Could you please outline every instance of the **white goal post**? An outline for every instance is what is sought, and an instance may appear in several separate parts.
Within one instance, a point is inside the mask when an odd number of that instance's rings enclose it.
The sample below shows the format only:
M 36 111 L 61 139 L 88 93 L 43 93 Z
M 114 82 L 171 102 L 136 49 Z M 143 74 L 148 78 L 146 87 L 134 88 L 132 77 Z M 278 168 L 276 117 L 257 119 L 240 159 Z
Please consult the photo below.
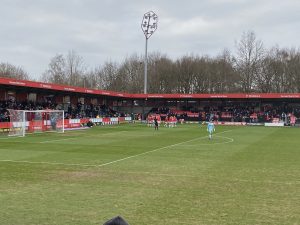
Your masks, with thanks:
M 35 133 L 50 132 L 48 131 L 55 132 L 64 132 L 64 110 L 18 110 L 8 109 L 10 121 L 9 136 L 24 136 L 28 133 Z

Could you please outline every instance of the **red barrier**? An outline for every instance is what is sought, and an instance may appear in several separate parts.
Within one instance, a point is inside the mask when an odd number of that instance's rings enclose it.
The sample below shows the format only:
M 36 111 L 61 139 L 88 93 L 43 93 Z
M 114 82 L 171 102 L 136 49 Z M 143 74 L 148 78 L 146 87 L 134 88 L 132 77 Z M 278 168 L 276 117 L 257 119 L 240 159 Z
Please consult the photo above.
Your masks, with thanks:
M 64 127 L 67 128 L 77 128 L 82 126 L 82 124 L 85 124 L 91 119 L 87 118 L 83 118 L 79 119 L 73 119 L 75 120 L 69 119 L 65 119 L 64 122 Z M 31 133 L 32 132 L 36 130 L 45 130 L 48 128 L 47 127 L 44 123 L 44 121 L 31 121 L 30 120 L 28 129 Z M 124 122 L 125 121 L 125 117 L 111 118 L 105 117 L 107 118 L 102 118 L 102 125 L 117 124 L 120 122 Z M 0 129 L 6 129 L 10 128 L 10 122 L 0 122 Z M 62 125 L 62 121 L 59 121 L 57 125 L 60 126 Z
M 5 129 L 10 127 L 10 122 L 0 122 L 0 129 Z
M 119 117 L 118 120 L 120 123 L 125 121 L 125 117 Z

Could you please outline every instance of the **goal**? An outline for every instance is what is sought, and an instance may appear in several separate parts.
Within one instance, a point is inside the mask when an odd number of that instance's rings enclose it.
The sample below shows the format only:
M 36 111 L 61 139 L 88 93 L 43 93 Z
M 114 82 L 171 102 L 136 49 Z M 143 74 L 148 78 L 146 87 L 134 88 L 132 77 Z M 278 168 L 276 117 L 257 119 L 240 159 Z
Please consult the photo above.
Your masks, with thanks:
M 18 110 L 8 109 L 9 114 L 10 118 L 10 123 L 9 136 L 24 136 L 28 133 L 34 133 L 51 132 L 49 131 L 56 132 L 64 132 L 64 110 Z

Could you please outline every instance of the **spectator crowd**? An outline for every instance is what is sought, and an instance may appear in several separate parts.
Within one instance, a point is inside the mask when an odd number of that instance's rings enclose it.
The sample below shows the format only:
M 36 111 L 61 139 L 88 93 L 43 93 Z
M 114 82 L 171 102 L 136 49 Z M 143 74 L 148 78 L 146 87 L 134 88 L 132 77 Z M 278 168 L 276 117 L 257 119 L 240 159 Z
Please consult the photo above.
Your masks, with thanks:
M 106 105 L 96 105 L 88 104 L 90 105 L 85 105 L 79 102 L 77 105 L 68 104 L 67 106 L 60 104 L 53 103 L 50 101 L 39 103 L 41 102 L 35 102 L 27 101 L 19 102 L 12 100 L 5 101 L 0 101 L 0 122 L 5 122 L 9 121 L 9 113 L 6 109 L 23 110 L 65 110 L 65 119 L 95 118 L 100 117 L 104 117 L 121 116 L 118 113 Z
M 152 108 L 150 111 L 151 114 L 155 114 L 159 115 L 163 118 L 165 117 L 176 116 L 177 120 L 182 119 L 186 121 L 206 121 L 213 120 L 218 121 L 237 122 L 256 123 L 260 123 L 277 121 L 281 121 L 285 123 L 289 123 L 291 118 L 300 118 L 300 105 L 279 105 L 265 104 L 261 106 L 255 106 L 243 104 L 234 104 L 228 105 L 224 106 L 205 106 L 200 109 L 191 109 L 181 110 L 166 108 Z
M 198 109 L 184 108 L 181 110 L 174 108 L 163 107 L 159 108 L 152 108 L 149 112 L 149 114 L 157 114 L 163 119 L 166 117 L 175 117 L 179 120 L 189 121 L 190 120 L 206 121 L 213 120 L 220 121 L 237 122 L 258 123 L 271 122 L 275 120 L 279 120 L 288 123 L 291 117 L 300 118 L 300 105 L 286 104 L 266 104 L 260 105 L 241 103 L 227 103 L 224 105 L 215 105 L 204 106 Z M 127 116 L 123 113 L 120 113 L 112 109 L 105 104 L 101 105 L 85 104 L 78 102 L 77 105 L 69 104 L 66 105 L 54 103 L 50 101 L 42 102 L 37 102 L 27 101 L 19 102 L 12 100 L 5 101 L 0 101 L 0 122 L 5 122 L 9 121 L 9 114 L 7 109 L 24 110 L 45 110 L 49 109 L 64 110 L 66 119 L 75 118 L 75 119 L 86 118 L 108 117 Z

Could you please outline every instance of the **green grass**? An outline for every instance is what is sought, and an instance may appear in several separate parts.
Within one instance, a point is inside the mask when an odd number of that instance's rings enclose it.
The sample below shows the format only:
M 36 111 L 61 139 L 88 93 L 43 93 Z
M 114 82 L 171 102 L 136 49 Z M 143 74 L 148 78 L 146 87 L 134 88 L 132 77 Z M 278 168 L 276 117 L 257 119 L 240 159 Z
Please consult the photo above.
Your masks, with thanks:
M 107 127 L 96 127 L 83 131 L 69 131 L 63 134 L 52 133 L 29 135 L 23 138 L 0 139 L 0 225 L 82 225 L 101 224 L 113 216 L 121 215 L 132 225 L 173 225 L 232 224 L 243 225 L 254 224 L 291 225 L 300 224 L 300 129 L 294 128 L 238 127 L 218 126 L 213 141 L 208 140 L 205 127 L 197 125 L 181 125 L 176 128 L 161 128 L 157 131 L 144 125 L 135 124 Z

